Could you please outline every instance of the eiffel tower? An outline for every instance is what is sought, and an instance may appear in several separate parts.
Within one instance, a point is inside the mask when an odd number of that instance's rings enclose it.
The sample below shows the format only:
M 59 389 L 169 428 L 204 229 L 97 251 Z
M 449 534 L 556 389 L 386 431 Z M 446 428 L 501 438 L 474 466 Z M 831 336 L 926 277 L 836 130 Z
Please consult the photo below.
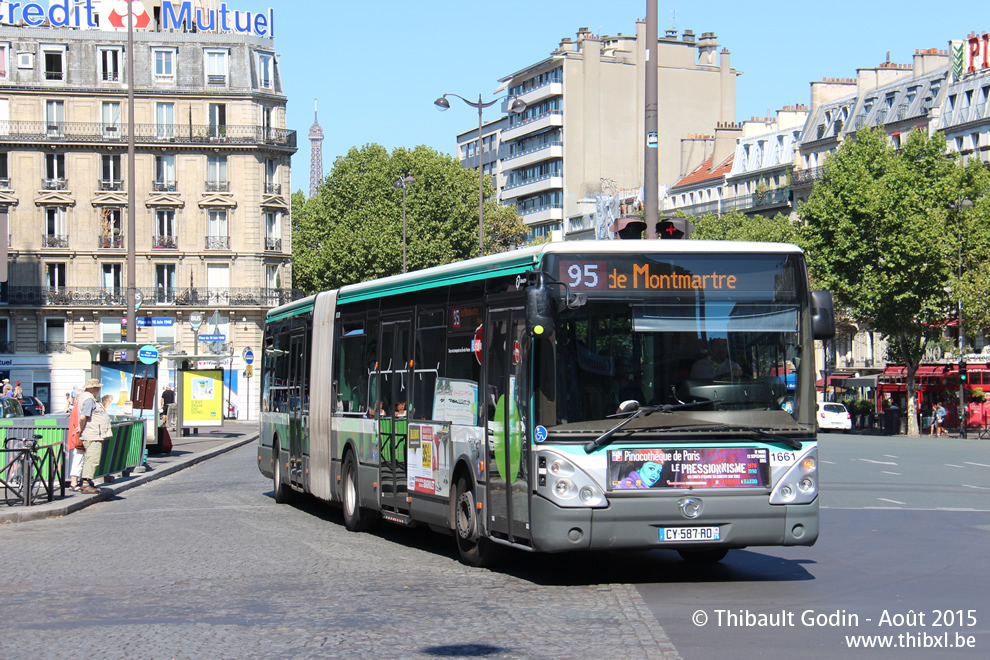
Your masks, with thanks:
M 314 99 L 314 124 L 310 127 L 309 134 L 311 145 L 310 173 L 309 184 L 309 198 L 315 197 L 317 187 L 323 177 L 323 163 L 322 150 L 323 132 L 317 120 L 317 100 Z

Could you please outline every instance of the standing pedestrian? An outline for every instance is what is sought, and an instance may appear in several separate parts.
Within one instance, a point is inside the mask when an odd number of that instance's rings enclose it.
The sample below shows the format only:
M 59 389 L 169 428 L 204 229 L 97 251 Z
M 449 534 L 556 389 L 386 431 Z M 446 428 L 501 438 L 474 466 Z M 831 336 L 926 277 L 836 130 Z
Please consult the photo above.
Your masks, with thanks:
M 74 400 L 73 396 L 71 392 L 66 392 L 65 412 L 71 413 L 73 409 L 74 405 Z
M 936 407 L 933 416 L 932 429 L 936 431 L 936 437 L 941 437 L 944 429 L 944 422 L 947 412 L 941 402 L 939 402 Z
M 23 401 L 23 390 L 21 385 L 21 381 L 16 381 L 15 386 L 13 392 L 13 396 L 19 401 Z
M 79 409 L 78 402 L 73 402 L 72 397 L 67 392 L 66 396 L 69 407 L 69 419 L 67 449 L 70 454 L 70 489 L 76 492 L 81 492 L 81 481 L 85 456 L 85 451 L 81 439 L 81 433 L 79 421 Z
M 175 402 L 175 393 L 170 384 L 166 384 L 161 396 L 161 414 L 163 417 L 163 423 L 167 422 L 168 411 Z
M 105 409 L 98 399 L 103 385 L 98 379 L 88 379 L 85 384 L 84 392 L 79 395 L 79 418 L 81 437 L 85 453 L 85 458 L 82 477 L 84 482 L 80 490 L 85 493 L 97 493 L 102 492 L 94 485 L 94 480 L 100 459 L 102 455 L 102 442 L 111 435 L 111 420 Z

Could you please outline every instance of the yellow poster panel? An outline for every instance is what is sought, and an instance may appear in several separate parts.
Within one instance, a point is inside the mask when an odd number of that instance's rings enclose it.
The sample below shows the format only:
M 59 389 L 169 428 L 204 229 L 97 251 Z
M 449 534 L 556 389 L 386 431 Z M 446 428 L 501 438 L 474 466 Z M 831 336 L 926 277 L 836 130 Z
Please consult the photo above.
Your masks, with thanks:
M 222 426 L 223 414 L 223 370 L 203 370 L 201 371 L 183 371 L 182 410 L 182 426 L 188 427 L 207 426 Z

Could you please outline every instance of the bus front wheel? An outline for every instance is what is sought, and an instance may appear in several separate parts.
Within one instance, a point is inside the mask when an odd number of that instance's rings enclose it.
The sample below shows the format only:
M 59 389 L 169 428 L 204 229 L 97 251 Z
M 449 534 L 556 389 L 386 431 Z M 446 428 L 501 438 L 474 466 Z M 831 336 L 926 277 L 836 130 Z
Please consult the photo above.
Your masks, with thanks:
M 457 544 L 460 558 L 463 563 L 470 566 L 479 567 L 489 566 L 497 561 L 500 548 L 489 539 L 484 537 L 479 521 L 475 495 L 466 478 L 462 477 L 456 483 L 454 520 Z
M 345 526 L 349 531 L 357 532 L 370 530 L 376 522 L 371 511 L 360 507 L 359 498 L 357 468 L 353 453 L 348 453 L 343 465 L 343 513 Z
M 284 478 L 285 474 L 282 462 L 279 439 L 275 438 L 273 444 L 273 474 L 274 496 L 275 502 L 281 504 L 288 503 L 292 500 L 293 492 L 290 486 L 286 483 Z

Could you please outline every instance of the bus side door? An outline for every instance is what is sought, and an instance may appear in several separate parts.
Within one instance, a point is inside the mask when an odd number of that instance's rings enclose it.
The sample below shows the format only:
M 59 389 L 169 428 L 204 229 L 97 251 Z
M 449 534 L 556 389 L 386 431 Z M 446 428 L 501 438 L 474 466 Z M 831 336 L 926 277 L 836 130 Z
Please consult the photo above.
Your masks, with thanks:
M 308 451 L 308 397 L 309 387 L 308 358 L 305 334 L 295 333 L 290 337 L 289 358 L 289 379 L 288 398 L 290 473 L 291 482 L 298 485 L 303 485 L 305 470 L 304 461 Z
M 522 372 L 521 347 L 526 340 L 524 309 L 490 310 L 485 322 L 484 353 L 487 364 L 487 379 L 484 400 L 487 423 L 487 490 L 489 531 L 502 538 L 527 544 L 531 538 L 529 506 L 529 446 L 522 422 L 521 407 L 524 396 L 519 390 L 523 383 Z
M 400 409 L 400 402 L 407 406 L 411 403 L 412 369 L 412 319 L 408 317 L 399 319 L 386 319 L 382 321 L 379 367 L 379 384 L 378 423 L 380 454 L 380 488 L 382 509 L 408 513 L 410 507 L 407 501 L 407 447 L 408 429 L 406 413 Z

